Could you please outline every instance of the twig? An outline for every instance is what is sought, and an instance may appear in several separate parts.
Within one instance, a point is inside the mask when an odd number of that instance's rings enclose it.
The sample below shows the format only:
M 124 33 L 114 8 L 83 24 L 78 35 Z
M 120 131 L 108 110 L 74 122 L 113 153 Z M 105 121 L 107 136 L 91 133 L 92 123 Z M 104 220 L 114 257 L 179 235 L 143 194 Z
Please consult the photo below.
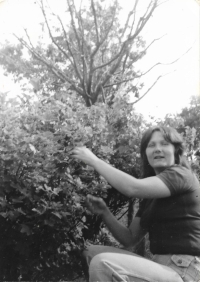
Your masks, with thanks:
M 142 96 L 135 101 L 131 103 L 127 103 L 133 105 L 140 101 L 141 99 L 147 95 L 149 91 L 153 88 L 160 78 L 161 78 L 172 73 L 173 72 L 168 72 L 170 73 L 167 73 L 163 75 L 158 76 L 158 78 L 156 80 L 148 89 Z
M 136 78 L 138 78 L 147 74 L 148 73 L 154 68 L 159 65 L 171 65 L 177 62 L 178 61 L 184 56 L 192 49 L 195 42 L 194 42 L 192 46 L 178 58 L 173 61 L 169 63 L 163 63 L 159 62 L 154 65 L 149 69 L 145 72 L 140 75 L 136 76 Z

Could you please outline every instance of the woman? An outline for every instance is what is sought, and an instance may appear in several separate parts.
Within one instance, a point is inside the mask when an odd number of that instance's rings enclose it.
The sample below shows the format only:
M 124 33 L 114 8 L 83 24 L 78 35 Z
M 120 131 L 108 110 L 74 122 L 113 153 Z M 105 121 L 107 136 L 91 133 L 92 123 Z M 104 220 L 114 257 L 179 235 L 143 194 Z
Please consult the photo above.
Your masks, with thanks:
M 155 127 L 147 130 L 144 135 L 141 142 L 141 155 L 143 166 L 143 179 L 137 179 L 123 172 L 118 170 L 101 160 L 85 147 L 81 147 L 73 149 L 73 157 L 82 161 L 91 166 L 109 182 L 116 189 L 129 197 L 140 198 L 144 199 L 138 211 L 129 228 L 122 226 L 111 213 L 103 200 L 92 196 L 88 195 L 87 200 L 87 204 L 89 209 L 94 212 L 101 215 L 103 220 L 115 238 L 126 247 L 135 246 L 147 232 L 149 233 L 150 249 L 153 255 L 152 261 L 130 252 L 112 247 L 100 246 L 93 246 L 84 252 L 89 266 L 90 281 L 132 281 L 137 282 L 146 281 L 150 282 L 155 281 L 164 282 L 200 282 L 200 190 L 199 183 L 196 177 L 190 169 L 183 155 L 183 142 L 181 137 L 174 128 L 166 127 Z

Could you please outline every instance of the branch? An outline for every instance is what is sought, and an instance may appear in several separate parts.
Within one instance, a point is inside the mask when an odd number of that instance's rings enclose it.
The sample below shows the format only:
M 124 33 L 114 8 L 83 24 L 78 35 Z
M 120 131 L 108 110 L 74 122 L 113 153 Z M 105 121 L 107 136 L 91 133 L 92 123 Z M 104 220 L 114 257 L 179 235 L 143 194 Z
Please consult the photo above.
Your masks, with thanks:
M 94 17 L 95 27 L 97 39 L 97 44 L 99 44 L 99 36 L 98 27 L 97 20 L 96 11 L 94 6 L 94 2 L 95 1 L 91 0 L 91 5 Z
M 153 5 L 149 13 L 148 12 L 150 7 L 152 3 L 152 0 L 148 6 L 146 11 L 144 15 L 142 16 L 144 17 L 140 17 L 140 19 L 136 28 L 135 34 L 133 35 L 134 37 L 135 38 L 142 30 L 146 24 L 153 13 L 154 10 L 156 9 L 158 0 L 155 0 Z
M 129 34 L 128 38 L 129 37 L 131 37 L 131 36 L 135 22 L 136 14 L 136 8 L 139 0 L 136 0 L 135 5 L 133 9 L 134 9 L 134 16 L 131 27 Z
M 116 6 L 115 8 L 115 12 L 114 10 L 113 16 L 111 22 L 111 23 L 108 28 L 105 34 L 105 35 L 99 43 L 94 50 L 91 55 L 92 60 L 99 49 L 105 41 L 108 36 L 109 33 L 113 25 L 114 20 L 116 13 Z
M 123 42 L 122 46 L 118 54 L 111 59 L 110 61 L 97 67 L 93 69 L 93 71 L 97 70 L 97 69 L 105 67 L 107 65 L 108 65 L 120 57 L 120 55 L 124 52 L 125 48 L 129 48 L 129 44 L 133 42 L 136 37 L 141 31 L 144 27 L 147 22 L 155 9 L 157 5 L 157 0 L 156 0 L 148 15 L 146 17 L 147 12 L 149 9 L 152 2 L 149 5 L 146 12 L 145 13 L 146 18 L 142 17 L 140 20 L 136 29 L 136 32 L 131 36 L 129 36 L 129 38 Z M 141 23 L 141 25 L 139 28 L 139 24 Z
M 169 63 L 163 63 L 159 62 L 154 65 L 149 69 L 145 72 L 140 75 L 136 76 L 136 78 L 138 78 L 147 74 L 148 73 L 154 68 L 159 65 L 171 65 L 177 62 L 178 61 L 190 51 L 193 47 L 194 43 L 193 44 L 186 52 L 185 52 L 178 58 L 173 61 Z
M 123 63 L 122 70 L 123 74 L 125 71 L 126 65 L 130 52 L 127 52 L 126 56 Z
M 166 0 L 166 1 L 161 2 L 157 4 L 157 7 L 169 1 L 170 0 Z
M 118 68 L 122 58 L 124 54 L 122 53 L 119 57 L 117 62 L 115 62 L 117 63 L 113 65 L 110 70 L 106 75 L 102 82 L 101 82 L 96 86 L 94 98 L 97 99 L 99 92 L 100 92 L 102 87 L 104 87 L 104 86 L 107 82 L 112 76 L 115 72 L 117 68 Z
M 35 49 L 32 43 L 29 35 L 27 31 L 28 30 L 24 28 L 24 30 L 29 41 L 29 43 L 33 49 Z
M 76 28 L 74 18 L 72 9 L 69 1 L 71 0 L 67 0 L 68 5 L 71 18 L 71 21 L 74 32 L 76 37 L 79 48 L 80 51 L 81 49 L 80 38 L 79 38 Z
M 102 97 L 104 104 L 106 103 L 105 96 L 104 89 L 101 85 Z
M 53 70 L 53 66 L 49 63 L 36 52 L 35 50 L 31 49 L 25 41 L 17 36 L 18 35 L 13 34 L 21 43 L 24 46 L 40 61 L 50 68 L 59 79 L 61 79 L 64 83 L 65 79 L 61 74 L 60 76 L 54 68 Z
M 148 45 L 144 51 L 141 52 L 146 53 L 146 51 L 150 48 L 153 43 L 161 39 L 167 35 L 168 34 L 165 34 L 160 37 L 155 39 Z
M 122 36 L 121 34 L 120 39 L 122 39 L 127 29 L 131 15 L 134 14 L 133 22 L 132 23 L 132 27 L 134 24 L 135 20 L 136 8 L 138 4 L 139 0 L 136 0 L 133 8 L 129 13 L 127 17 L 127 18 L 124 29 L 123 28 Z
M 70 4 L 70 0 L 67 0 L 68 5 L 70 13 L 72 26 L 76 37 L 80 53 L 81 53 L 81 57 L 83 70 L 83 76 L 81 80 L 81 83 L 84 90 L 85 94 L 88 98 L 91 105 L 91 98 L 89 94 L 88 95 L 87 86 L 87 64 L 85 59 L 84 48 L 83 43 L 84 45 L 83 30 L 81 31 L 82 35 L 82 43 L 81 45 L 81 40 L 78 34 L 75 24 L 74 18 L 73 11 Z M 74 0 L 72 0 L 73 2 L 73 7 L 76 13 L 77 19 L 78 17 L 78 21 L 80 24 L 80 19 L 75 7 Z M 86 76 L 86 80 L 85 78 Z
M 120 55 L 121 55 L 124 48 L 124 46 L 122 46 L 118 54 L 114 56 L 111 60 L 103 64 L 92 69 L 92 71 L 96 71 L 98 69 L 103 68 L 108 65 L 110 64 L 120 57 Z
M 135 79 L 135 78 L 136 77 L 124 80 L 111 84 L 105 85 L 104 88 L 113 87 L 111 86 L 119 85 L 123 83 L 129 82 Z
M 78 68 L 77 65 L 75 58 L 71 49 L 67 36 L 67 34 L 61 19 L 57 14 L 57 16 L 53 13 L 54 16 L 56 16 L 60 23 L 62 27 L 66 41 L 67 45 L 67 48 L 72 58 L 72 61 L 71 59 L 67 53 L 66 53 L 64 49 L 60 47 L 60 46 L 55 40 L 51 32 L 46 15 L 43 4 L 43 0 L 41 0 L 42 6 L 41 4 L 41 9 L 44 16 L 45 20 L 49 33 L 50 37 L 52 41 L 57 47 L 65 56 L 70 62 L 74 69 L 78 77 L 81 84 L 84 84 L 84 78 L 82 79 Z
M 167 73 L 163 75 L 158 76 L 158 78 L 156 80 L 148 89 L 142 96 L 135 101 L 131 103 L 127 103 L 133 105 L 140 101 L 141 99 L 147 95 L 149 91 L 153 88 L 160 78 L 161 78 L 167 75 L 173 73 L 171 72 L 169 73 Z
M 83 93 L 81 89 L 74 84 L 76 83 L 64 74 L 58 69 L 50 63 L 45 59 L 40 56 L 35 50 L 31 49 L 27 43 L 21 38 L 20 38 L 15 34 L 13 34 L 19 41 L 24 46 L 41 62 L 45 64 L 53 73 L 56 76 L 63 82 L 67 82 L 72 85 L 77 92 L 81 95 L 83 96 Z
M 46 14 L 44 9 L 43 0 L 41 0 L 41 9 L 47 26 L 51 40 L 70 62 L 74 68 L 81 83 L 82 81 L 81 76 L 77 67 L 76 63 L 74 59 L 74 56 L 73 59 L 73 63 L 71 59 L 64 49 L 60 47 L 60 46 L 56 41 L 53 36 L 47 19 Z M 60 21 L 61 22 L 62 22 L 60 18 L 58 17 Z M 63 27 L 63 24 L 62 25 Z
M 68 51 L 69 51 L 74 63 L 75 64 L 72 64 L 74 67 L 78 77 L 79 77 L 80 80 L 80 73 L 79 73 L 76 61 L 70 46 L 70 44 L 67 37 L 67 33 L 61 20 L 59 16 L 57 16 L 58 19 L 62 27 L 64 34 L 67 45 Z
M 115 10 L 114 10 L 111 22 L 104 36 L 99 43 L 100 44 L 97 44 L 95 49 L 93 51 L 90 57 L 90 71 L 89 75 L 88 86 L 91 87 L 92 85 L 93 75 L 96 70 L 102 68 L 106 67 L 105 66 L 110 64 L 116 60 L 120 54 L 113 58 L 108 62 L 97 67 L 93 67 L 94 59 L 94 57 L 107 38 L 109 33 L 113 26 L 114 21 L 116 14 L 117 7 L 115 4 Z M 121 48 L 119 53 L 121 52 L 123 48 Z M 98 87 L 97 85 L 96 90 Z M 100 92 L 100 87 L 99 90 Z

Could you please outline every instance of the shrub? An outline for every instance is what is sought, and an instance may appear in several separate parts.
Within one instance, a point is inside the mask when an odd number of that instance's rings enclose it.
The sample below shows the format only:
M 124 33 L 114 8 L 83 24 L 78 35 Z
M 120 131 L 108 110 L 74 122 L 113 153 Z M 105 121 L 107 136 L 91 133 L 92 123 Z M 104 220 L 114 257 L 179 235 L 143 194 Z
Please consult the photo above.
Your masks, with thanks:
M 20 103 L 17 99 L 6 100 L 2 95 L 1 99 L 0 122 L 1 129 L 0 134 L 0 175 L 1 179 L 0 186 L 0 211 L 1 233 L 0 250 L 1 254 L 0 267 L 0 280 L 25 280 L 42 281 L 46 280 L 57 281 L 64 279 L 72 280 L 77 275 L 82 275 L 80 253 L 88 240 L 102 244 L 110 238 L 102 231 L 101 219 L 91 214 L 85 209 L 84 202 L 85 196 L 90 193 L 104 198 L 113 213 L 117 216 L 127 204 L 127 198 L 118 193 L 97 173 L 85 164 L 70 158 L 70 150 L 76 146 L 86 145 L 98 156 L 118 168 L 139 178 L 139 140 L 144 125 L 141 117 L 135 114 L 122 95 L 117 95 L 111 108 L 105 105 L 99 104 L 87 108 L 74 95 L 57 98 L 50 96 L 44 100 L 33 101 L 23 98 Z

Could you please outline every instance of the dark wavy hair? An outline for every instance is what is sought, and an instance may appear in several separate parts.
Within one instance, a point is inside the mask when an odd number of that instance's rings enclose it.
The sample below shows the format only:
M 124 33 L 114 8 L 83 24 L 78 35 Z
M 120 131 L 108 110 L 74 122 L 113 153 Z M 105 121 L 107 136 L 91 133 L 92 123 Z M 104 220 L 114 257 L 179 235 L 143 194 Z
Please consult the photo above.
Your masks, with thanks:
M 175 156 L 175 164 L 178 164 L 190 169 L 190 166 L 186 159 L 184 155 L 184 146 L 182 136 L 175 129 L 171 127 L 161 126 L 157 126 L 155 127 L 149 128 L 144 134 L 141 141 L 140 151 L 142 163 L 142 176 L 143 178 L 151 176 L 155 176 L 155 172 L 153 168 L 149 165 L 146 154 L 146 149 L 151 138 L 153 133 L 157 131 L 161 132 L 163 135 L 164 139 L 174 145 L 175 149 L 174 158 Z

